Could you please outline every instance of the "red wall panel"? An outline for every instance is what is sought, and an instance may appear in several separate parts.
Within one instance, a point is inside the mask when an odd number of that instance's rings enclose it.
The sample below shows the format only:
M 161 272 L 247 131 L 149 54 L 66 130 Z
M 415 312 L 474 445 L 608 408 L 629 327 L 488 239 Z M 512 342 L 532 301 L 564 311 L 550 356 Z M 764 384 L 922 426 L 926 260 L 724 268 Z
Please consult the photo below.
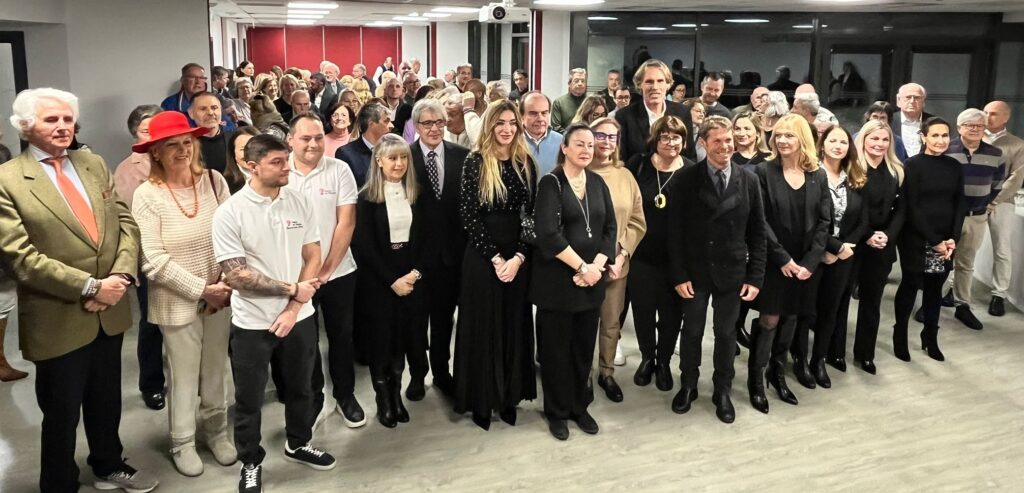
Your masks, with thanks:
M 385 57 L 391 56 L 396 66 L 400 63 L 400 28 L 371 28 L 365 27 L 362 29 L 363 43 L 363 63 L 367 66 L 368 74 L 372 76 L 375 72 L 377 67 L 381 65 L 384 61 Z
M 285 69 L 285 41 L 283 28 L 259 28 L 249 28 L 247 36 L 250 53 L 249 58 L 254 62 L 256 73 L 268 72 L 273 65 L 278 65 Z
M 282 68 L 297 67 L 315 72 L 319 71 L 319 65 L 323 59 L 323 26 L 285 26 L 285 37 L 287 61 L 288 66 Z
M 339 66 L 342 75 L 350 74 L 353 65 L 360 62 L 360 28 L 347 26 L 325 26 L 324 31 L 324 42 L 326 58 Z

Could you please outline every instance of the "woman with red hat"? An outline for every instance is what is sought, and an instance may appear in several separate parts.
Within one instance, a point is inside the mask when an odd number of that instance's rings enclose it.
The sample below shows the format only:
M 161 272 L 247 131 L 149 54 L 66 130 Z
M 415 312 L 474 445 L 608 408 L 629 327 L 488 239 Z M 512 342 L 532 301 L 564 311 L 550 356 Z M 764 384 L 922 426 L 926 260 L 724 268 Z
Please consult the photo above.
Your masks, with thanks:
M 218 463 L 226 466 L 236 462 L 236 450 L 228 434 L 226 380 L 228 357 L 230 288 L 221 279 L 221 269 L 214 259 L 212 240 L 212 226 L 215 209 L 231 195 L 226 180 L 216 171 L 204 169 L 201 163 L 198 136 L 206 134 L 207 128 L 191 128 L 184 114 L 171 111 L 157 114 L 150 123 L 151 140 L 133 145 L 134 152 L 148 153 L 151 163 L 149 179 L 135 190 L 132 210 L 141 231 L 142 269 L 149 280 L 149 321 L 158 325 L 162 333 L 168 362 L 168 401 L 171 450 L 175 466 L 182 475 L 197 476 L 203 472 L 203 464 L 195 450 L 196 410 L 198 404 L 202 434 Z

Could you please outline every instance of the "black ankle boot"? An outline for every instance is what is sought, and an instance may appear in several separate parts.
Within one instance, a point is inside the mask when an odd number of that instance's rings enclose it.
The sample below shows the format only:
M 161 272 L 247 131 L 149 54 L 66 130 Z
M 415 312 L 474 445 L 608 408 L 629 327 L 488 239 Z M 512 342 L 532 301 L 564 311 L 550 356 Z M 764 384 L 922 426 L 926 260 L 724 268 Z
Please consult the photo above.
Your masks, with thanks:
M 401 373 L 399 372 L 389 380 L 389 394 L 394 411 L 396 421 L 400 423 L 407 423 L 411 420 L 409 414 L 403 403 L 401 388 Z
M 921 334 L 922 342 L 922 349 L 926 351 L 929 357 L 940 362 L 945 360 L 944 355 L 939 348 L 937 342 L 938 325 L 931 327 L 925 327 Z
M 807 365 L 803 358 L 795 358 L 793 362 L 793 371 L 799 383 L 806 388 L 811 389 L 816 388 L 816 382 Z
M 906 362 L 911 361 L 911 358 L 908 347 L 907 332 L 907 327 L 896 324 L 893 328 L 893 351 L 895 356 L 899 359 Z
M 824 360 L 820 358 L 812 358 L 810 365 L 810 371 L 814 377 L 815 380 L 819 386 L 826 389 L 831 388 L 831 382 L 826 370 L 826 368 Z
M 393 405 L 390 395 L 389 381 L 385 378 L 381 377 L 372 379 L 372 385 L 375 392 L 375 398 L 377 409 L 377 416 L 379 423 L 388 428 L 393 428 L 397 426 L 397 422 Z

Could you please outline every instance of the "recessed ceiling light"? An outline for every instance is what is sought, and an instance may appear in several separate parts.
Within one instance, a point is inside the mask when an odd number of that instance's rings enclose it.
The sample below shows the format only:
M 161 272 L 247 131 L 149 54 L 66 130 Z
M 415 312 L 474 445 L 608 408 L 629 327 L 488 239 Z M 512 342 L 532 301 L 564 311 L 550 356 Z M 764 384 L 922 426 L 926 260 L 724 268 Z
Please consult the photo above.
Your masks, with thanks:
M 605 16 L 591 16 L 587 18 L 589 19 L 587 20 L 597 21 L 611 21 L 618 20 L 618 18 L 617 17 Z
M 428 12 L 423 14 L 424 17 L 433 18 L 442 18 L 449 17 L 452 15 L 449 13 L 432 12 Z
M 791 26 L 796 29 L 813 29 L 814 27 L 813 25 L 809 24 L 800 24 L 796 25 Z
M 637 29 L 635 30 L 646 31 L 662 31 L 667 29 L 665 27 L 649 26 L 640 26 L 635 28 Z
M 402 22 L 392 21 L 374 21 L 367 24 L 365 26 L 374 27 L 390 27 L 395 26 L 402 25 Z
M 325 16 L 322 14 L 315 14 L 293 13 L 289 12 L 287 15 L 288 18 L 305 19 L 319 19 Z
M 451 13 L 463 14 L 472 13 L 479 13 L 479 8 L 459 7 L 443 7 L 436 7 L 432 9 L 432 12 Z
M 315 15 L 319 15 L 323 16 L 328 14 L 331 12 L 327 10 L 301 9 L 288 9 L 288 14 L 290 15 L 294 14 Z
M 767 19 L 755 18 L 736 18 L 734 19 L 725 19 L 725 22 L 730 23 L 751 24 L 762 23 L 766 23 L 771 22 Z
M 321 9 L 332 10 L 337 8 L 338 4 L 335 2 L 289 2 L 288 5 L 289 8 L 303 9 Z
M 568 6 L 577 6 L 594 5 L 604 3 L 604 0 L 534 0 L 534 5 Z
M 427 22 L 428 20 L 427 18 L 415 16 L 396 16 L 391 18 L 394 20 L 399 21 L 423 22 Z
M 286 21 L 286 25 L 301 26 L 310 26 L 315 24 L 315 20 L 311 19 L 291 19 L 291 18 Z
M 683 23 L 681 24 L 672 24 L 672 27 L 687 28 L 696 28 L 698 24 L 692 23 Z M 703 27 L 707 27 L 710 25 L 705 23 L 701 23 L 700 26 Z

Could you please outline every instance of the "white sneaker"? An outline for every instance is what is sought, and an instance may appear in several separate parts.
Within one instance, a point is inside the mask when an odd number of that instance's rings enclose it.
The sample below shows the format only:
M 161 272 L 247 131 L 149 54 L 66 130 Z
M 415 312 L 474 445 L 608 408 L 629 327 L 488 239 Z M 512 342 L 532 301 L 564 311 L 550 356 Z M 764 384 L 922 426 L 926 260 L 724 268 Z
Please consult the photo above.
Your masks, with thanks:
M 621 343 L 617 343 L 616 350 L 613 362 L 614 366 L 624 366 L 626 363 L 626 358 L 621 348 Z

